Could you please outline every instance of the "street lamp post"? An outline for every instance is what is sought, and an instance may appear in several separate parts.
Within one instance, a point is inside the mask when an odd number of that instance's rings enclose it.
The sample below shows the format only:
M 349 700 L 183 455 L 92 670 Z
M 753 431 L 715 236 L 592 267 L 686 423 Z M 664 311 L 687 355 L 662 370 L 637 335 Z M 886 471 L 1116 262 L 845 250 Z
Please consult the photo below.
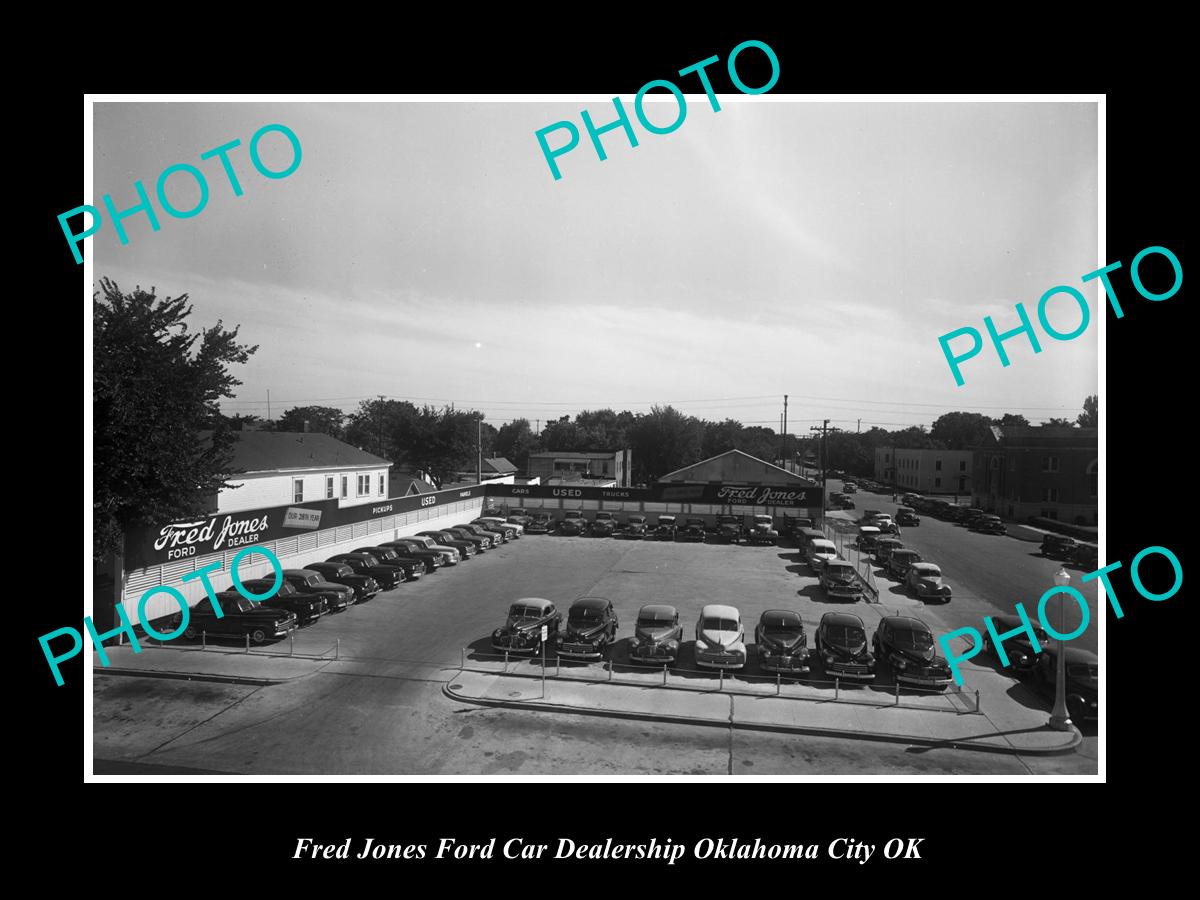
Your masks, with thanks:
M 1048 725 L 1055 730 L 1068 731 L 1073 729 L 1066 701 L 1066 643 L 1061 637 L 1058 641 L 1055 682 L 1055 701 Z M 1066 634 L 1065 623 L 1065 592 L 1059 592 L 1059 611 L 1058 634 Z M 1060 588 L 1065 587 L 1070 581 L 1070 576 L 1062 566 L 1053 576 L 1054 584 Z

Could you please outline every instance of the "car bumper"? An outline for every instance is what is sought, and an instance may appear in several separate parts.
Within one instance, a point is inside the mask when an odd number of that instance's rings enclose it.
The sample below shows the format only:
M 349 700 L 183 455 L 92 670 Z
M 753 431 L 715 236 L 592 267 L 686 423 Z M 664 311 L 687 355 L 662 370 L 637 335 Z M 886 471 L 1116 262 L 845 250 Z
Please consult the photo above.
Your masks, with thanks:
M 787 656 L 772 655 L 760 657 L 760 667 L 766 671 L 781 673 L 797 673 L 804 674 L 810 672 L 810 667 L 808 659 Z
M 493 649 L 501 652 L 516 653 L 536 653 L 540 646 L 536 642 L 531 645 L 515 646 L 503 643 L 499 643 L 494 640 L 490 643 Z
M 831 598 L 840 598 L 856 599 L 864 595 L 863 588 L 856 586 L 838 585 L 826 588 L 827 596 Z
M 894 677 L 897 682 L 920 687 L 946 687 L 953 683 L 955 679 L 950 675 L 912 675 L 904 673 L 896 673 Z
M 676 662 L 678 655 L 678 648 L 672 650 L 664 647 L 656 646 L 640 646 L 630 650 L 629 656 L 631 663 L 646 665 L 658 665 Z
M 573 643 L 569 643 L 561 645 L 557 649 L 557 655 L 565 658 L 578 659 L 599 660 L 603 658 L 603 650 L 601 646 Z
M 952 592 L 948 591 L 942 592 L 922 591 L 918 589 L 916 592 L 918 597 L 923 600 L 935 600 L 945 602 L 949 602 L 952 598 Z
M 744 655 L 739 656 L 704 653 L 697 651 L 695 661 L 697 665 L 705 668 L 720 669 L 740 669 L 744 667 L 746 660 Z
M 826 675 L 839 679 L 862 681 L 873 681 L 876 677 L 876 673 L 868 667 L 856 666 L 852 669 L 846 667 L 846 664 L 835 663 L 825 665 L 824 670 Z

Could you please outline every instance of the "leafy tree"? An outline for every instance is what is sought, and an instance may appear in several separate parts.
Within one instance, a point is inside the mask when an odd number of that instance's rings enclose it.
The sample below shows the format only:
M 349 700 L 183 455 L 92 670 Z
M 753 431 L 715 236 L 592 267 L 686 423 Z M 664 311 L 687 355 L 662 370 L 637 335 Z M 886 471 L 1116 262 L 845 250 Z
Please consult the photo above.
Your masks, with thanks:
M 495 453 L 508 459 L 522 472 L 527 471 L 529 454 L 539 449 L 540 442 L 533 432 L 527 419 L 521 418 L 501 426 L 498 431 L 495 442 Z
M 303 432 L 307 421 L 309 432 L 326 434 L 341 439 L 344 435 L 343 423 L 347 415 L 337 408 L 318 406 L 294 407 L 284 413 L 275 423 L 275 430 L 282 432 Z
M 1078 417 L 1076 421 L 1080 427 L 1091 428 L 1098 427 L 1098 395 L 1089 395 L 1085 400 L 1083 404 L 1084 410 Z
M 1029 426 L 1030 424 L 1027 418 L 1022 415 L 1016 414 L 1010 414 L 1006 413 L 998 420 L 994 423 L 1003 426 Z
M 233 415 L 224 417 L 226 425 L 232 430 L 235 431 L 263 430 L 267 421 L 256 415 L 250 414 L 247 415 L 235 414 Z
M 419 418 L 418 410 L 412 403 L 405 401 L 372 399 L 360 402 L 360 408 L 345 418 L 343 439 L 360 448 L 394 462 L 400 462 L 404 459 L 399 449 L 401 442 L 411 438 L 406 437 L 414 429 Z
M 238 327 L 225 331 L 220 320 L 212 327 L 189 333 L 187 320 L 192 311 L 187 293 L 175 298 L 158 298 L 153 287 L 147 292 L 139 287 L 125 294 L 114 281 L 103 277 L 93 301 L 93 477 L 94 559 L 101 560 L 121 550 L 124 532 L 133 527 L 196 516 L 209 508 L 214 495 L 227 484 L 232 462 L 233 430 L 218 408 L 220 398 L 230 398 L 240 382 L 229 372 L 229 365 L 246 363 L 258 347 L 237 343 Z M 203 440 L 201 432 L 212 431 L 211 440 Z
M 981 445 L 986 438 L 988 427 L 992 420 L 986 415 L 968 412 L 951 412 L 942 415 L 934 422 L 930 432 L 930 438 L 944 443 L 948 450 L 964 450 Z
M 687 416 L 670 406 L 662 407 L 655 405 L 651 411 L 638 417 L 632 430 L 631 441 L 635 482 L 650 481 L 677 469 L 700 461 L 703 435 L 703 424 L 695 417 Z
M 1074 427 L 1075 423 L 1071 419 L 1059 417 L 1049 418 L 1045 423 L 1046 426 L 1065 427 Z

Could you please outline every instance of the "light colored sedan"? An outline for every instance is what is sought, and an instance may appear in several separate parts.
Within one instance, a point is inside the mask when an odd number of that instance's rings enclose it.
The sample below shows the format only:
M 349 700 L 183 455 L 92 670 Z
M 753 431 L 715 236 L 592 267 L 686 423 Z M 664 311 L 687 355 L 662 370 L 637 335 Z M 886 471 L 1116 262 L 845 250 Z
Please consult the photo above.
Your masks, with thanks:
M 482 517 L 472 520 L 472 524 L 478 524 L 495 531 L 503 531 L 508 533 L 509 537 L 519 537 L 524 534 L 524 528 L 521 524 L 508 521 L 499 517 Z
M 733 606 L 711 604 L 703 607 L 696 627 L 695 656 L 696 664 L 702 668 L 739 669 L 745 665 L 747 654 L 744 639 L 744 631 L 739 611 Z
M 837 551 L 834 542 L 828 539 L 815 539 L 809 543 L 806 560 L 811 570 L 815 573 L 819 573 L 825 562 L 837 559 Z
M 944 580 L 939 566 L 928 562 L 919 562 L 911 565 L 906 576 L 906 584 L 911 589 L 923 600 L 940 600 L 944 602 L 950 602 L 952 595 L 952 589 Z

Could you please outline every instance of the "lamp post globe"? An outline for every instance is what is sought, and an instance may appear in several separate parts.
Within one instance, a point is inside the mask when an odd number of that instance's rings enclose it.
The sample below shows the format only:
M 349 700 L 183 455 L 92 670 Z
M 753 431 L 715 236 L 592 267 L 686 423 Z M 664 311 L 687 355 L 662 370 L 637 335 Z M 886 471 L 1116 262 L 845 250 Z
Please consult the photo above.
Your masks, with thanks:
M 1074 726 L 1070 718 L 1066 700 L 1066 658 L 1065 654 L 1066 642 L 1060 638 L 1058 641 L 1055 678 L 1055 697 L 1054 706 L 1049 721 L 1049 726 L 1055 730 L 1066 731 L 1073 730 Z M 1065 592 L 1060 590 L 1058 607 L 1059 613 L 1057 628 L 1058 634 L 1066 634 L 1065 623 Z M 1059 588 L 1066 587 L 1072 578 L 1061 565 L 1053 577 L 1055 586 Z

